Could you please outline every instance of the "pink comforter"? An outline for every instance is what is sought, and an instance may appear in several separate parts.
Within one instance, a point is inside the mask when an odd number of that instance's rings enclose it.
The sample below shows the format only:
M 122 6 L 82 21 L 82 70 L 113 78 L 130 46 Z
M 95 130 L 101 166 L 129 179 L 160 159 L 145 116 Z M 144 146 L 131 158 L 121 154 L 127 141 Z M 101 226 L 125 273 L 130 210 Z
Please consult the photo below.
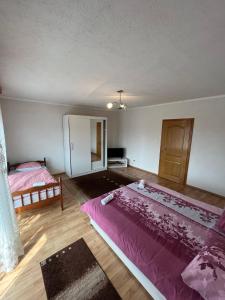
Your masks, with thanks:
M 210 243 L 224 247 L 225 239 L 216 226 L 217 222 L 222 210 L 199 202 L 164 188 L 155 184 L 150 184 L 146 185 L 144 190 L 139 190 L 136 182 L 114 191 L 114 199 L 105 206 L 101 205 L 101 201 L 107 194 L 100 196 L 85 203 L 80 209 L 85 212 L 96 222 L 124 253 L 149 279 L 161 292 L 168 300 L 196 300 L 202 299 L 200 295 L 189 287 L 182 281 L 181 274 L 190 261 L 194 258 L 204 245 Z
M 47 169 L 43 168 L 40 169 L 31 171 L 21 172 L 16 172 L 8 176 L 9 183 L 11 192 L 22 191 L 31 188 L 36 184 L 39 183 L 43 183 L 47 184 L 51 183 L 55 183 L 56 181 L 50 174 Z

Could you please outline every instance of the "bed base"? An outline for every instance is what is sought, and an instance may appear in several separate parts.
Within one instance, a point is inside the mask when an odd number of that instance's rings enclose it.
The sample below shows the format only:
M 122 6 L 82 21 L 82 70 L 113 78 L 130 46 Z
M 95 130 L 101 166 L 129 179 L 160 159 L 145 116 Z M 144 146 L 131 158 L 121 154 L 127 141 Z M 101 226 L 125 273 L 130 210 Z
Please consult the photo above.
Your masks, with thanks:
M 129 270 L 136 278 L 151 296 L 154 300 L 166 300 L 165 296 L 162 295 L 162 294 L 148 278 L 134 265 L 120 249 L 109 237 L 98 225 L 97 223 L 90 218 L 90 222 L 91 224 L 99 234 L 105 241 L 115 253 L 121 260 Z
M 56 178 L 57 182 L 55 183 L 51 183 L 43 186 L 35 187 L 21 191 L 17 191 L 13 193 L 12 194 L 12 198 L 18 196 L 21 198 L 22 206 L 14 209 L 18 213 L 29 210 L 37 208 L 41 208 L 45 206 L 47 206 L 54 202 L 59 201 L 60 201 L 62 211 L 64 208 L 64 206 L 62 192 L 62 181 L 61 177 Z M 24 205 L 24 196 L 26 195 L 29 194 L 31 202 L 32 203 L 28 205 Z M 38 201 L 33 202 L 33 193 L 36 193 L 38 196 Z M 53 193 L 53 197 L 49 197 L 47 191 L 48 189 L 52 189 Z M 46 194 L 46 199 L 42 200 L 41 199 L 41 192 L 43 192 L 43 190 Z M 59 195 L 56 195 L 55 189 L 59 187 Z

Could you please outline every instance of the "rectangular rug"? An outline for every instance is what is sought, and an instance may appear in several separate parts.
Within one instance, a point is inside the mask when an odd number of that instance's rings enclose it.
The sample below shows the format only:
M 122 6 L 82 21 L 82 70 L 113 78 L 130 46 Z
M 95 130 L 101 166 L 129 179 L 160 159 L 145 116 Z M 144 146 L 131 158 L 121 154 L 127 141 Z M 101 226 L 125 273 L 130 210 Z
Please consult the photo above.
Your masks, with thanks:
M 126 177 L 115 172 L 108 170 L 104 171 L 103 171 L 78 177 L 71 179 L 71 180 L 75 185 L 81 189 L 84 194 L 91 198 L 94 198 L 106 193 L 107 193 L 116 189 L 129 184 L 136 181 L 137 179 L 129 177 Z
M 117 300 L 121 299 L 119 295 L 100 266 L 83 239 L 79 239 L 79 240 L 59 251 L 40 263 L 45 287 L 47 298 L 53 300 L 86 300 L 90 299 L 95 300 L 105 299 L 110 300 Z

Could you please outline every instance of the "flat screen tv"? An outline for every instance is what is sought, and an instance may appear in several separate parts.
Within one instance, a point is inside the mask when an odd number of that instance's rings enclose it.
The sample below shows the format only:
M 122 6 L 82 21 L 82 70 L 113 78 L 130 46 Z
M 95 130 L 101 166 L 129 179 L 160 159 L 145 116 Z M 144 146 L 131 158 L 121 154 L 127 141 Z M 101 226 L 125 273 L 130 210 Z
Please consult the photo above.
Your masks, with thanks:
M 108 158 L 124 158 L 125 154 L 125 148 L 108 148 Z

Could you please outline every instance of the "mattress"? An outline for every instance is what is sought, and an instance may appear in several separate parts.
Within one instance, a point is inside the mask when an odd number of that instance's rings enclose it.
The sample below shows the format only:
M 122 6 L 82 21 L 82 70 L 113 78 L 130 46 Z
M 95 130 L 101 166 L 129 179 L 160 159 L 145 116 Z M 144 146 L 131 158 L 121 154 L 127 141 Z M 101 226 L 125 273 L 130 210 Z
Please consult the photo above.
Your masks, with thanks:
M 80 209 L 88 214 L 119 248 L 126 256 L 156 287 L 168 300 L 197 300 L 202 299 L 198 293 L 190 288 L 182 281 L 181 274 L 184 269 L 205 245 L 211 244 L 224 247 L 225 243 L 225 237 L 219 230 L 216 224 L 222 212 L 222 210 L 213 206 L 208 205 L 152 183 L 147 183 L 144 189 L 140 190 L 137 183 L 133 183 L 125 187 L 115 190 L 113 200 L 105 206 L 101 205 L 101 201 L 107 194 L 88 201 Z

